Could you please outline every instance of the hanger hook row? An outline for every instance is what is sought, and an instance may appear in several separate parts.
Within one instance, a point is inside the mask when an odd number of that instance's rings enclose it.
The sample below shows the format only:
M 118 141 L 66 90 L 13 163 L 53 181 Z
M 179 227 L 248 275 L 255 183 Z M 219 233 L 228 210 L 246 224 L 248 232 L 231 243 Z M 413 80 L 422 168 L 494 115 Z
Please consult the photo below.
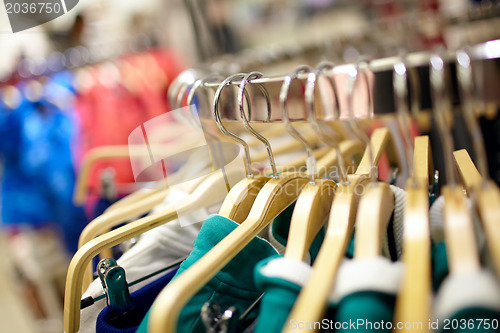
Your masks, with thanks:
M 451 111 L 451 101 L 446 89 L 446 80 L 445 71 L 446 65 L 443 59 L 440 55 L 436 54 L 430 57 L 430 73 L 431 95 L 433 102 L 432 110 L 437 127 L 442 143 L 442 147 L 444 156 L 447 184 L 451 187 L 455 186 L 457 183 L 454 164 L 450 162 L 453 161 L 453 154 L 454 144 L 452 135 L 449 128 L 447 119 Z
M 367 147 L 369 156 L 370 163 L 369 178 L 371 183 L 375 183 L 377 180 L 376 166 L 374 164 L 373 150 L 372 147 L 371 142 L 368 136 L 359 126 L 356 121 L 354 109 L 354 92 L 360 73 L 361 73 L 365 82 L 368 101 L 368 114 L 373 116 L 372 109 L 372 102 L 370 84 L 368 77 L 367 71 L 369 67 L 369 61 L 363 59 L 352 66 L 348 74 L 350 79 L 350 83 L 348 86 L 348 91 L 347 95 L 349 114 L 349 123 L 353 131 Z M 366 68 L 362 68 L 363 63 Z
M 280 104 L 282 112 L 282 116 L 287 129 L 291 136 L 293 137 L 303 145 L 307 153 L 307 161 L 306 159 L 307 172 L 310 179 L 310 184 L 315 184 L 315 177 L 317 173 L 316 166 L 316 160 L 313 153 L 313 148 L 311 144 L 292 126 L 287 106 L 288 95 L 290 87 L 294 79 L 298 78 L 299 74 L 311 72 L 312 68 L 310 66 L 302 65 L 290 74 L 285 76 L 283 83 L 281 87 L 279 98 L 280 98 Z
M 336 150 L 337 157 L 342 183 L 347 184 L 348 180 L 347 171 L 345 167 L 345 162 L 340 150 L 340 147 L 338 143 L 338 138 L 328 135 L 321 129 L 321 125 L 319 124 L 315 110 L 315 93 L 316 83 L 321 74 L 325 76 L 333 92 L 335 100 L 334 107 L 334 119 L 340 119 L 340 111 L 338 95 L 338 90 L 335 82 L 330 75 L 324 72 L 334 69 L 335 65 L 330 62 L 322 61 L 317 67 L 315 71 L 309 73 L 307 80 L 307 83 L 305 91 L 306 99 L 306 103 L 308 110 L 308 119 L 317 133 L 319 134 L 322 141 Z
M 278 178 L 278 175 L 274 155 L 271 148 L 270 142 L 263 136 L 254 129 L 250 124 L 243 107 L 243 96 L 246 89 L 246 84 L 251 82 L 251 80 L 262 77 L 264 75 L 259 72 L 251 72 L 243 76 L 241 80 L 239 88 L 238 99 L 238 103 L 240 111 L 241 116 L 243 120 L 245 127 L 251 134 L 265 145 L 268 155 L 273 174 L 273 178 Z M 268 114 L 268 120 L 270 119 L 271 111 L 270 97 L 267 91 L 262 84 L 257 84 L 257 86 L 266 99 L 267 108 Z
M 253 172 L 251 166 L 251 162 L 250 158 L 249 147 L 247 143 L 242 139 L 228 130 L 226 128 L 223 124 L 219 110 L 220 97 L 224 88 L 231 84 L 235 81 L 240 80 L 244 78 L 246 74 L 242 73 L 238 73 L 230 76 L 223 80 L 217 89 L 215 94 L 213 103 L 214 113 L 215 120 L 217 125 L 223 134 L 231 138 L 243 146 L 245 159 L 245 165 L 247 177 L 254 177 Z

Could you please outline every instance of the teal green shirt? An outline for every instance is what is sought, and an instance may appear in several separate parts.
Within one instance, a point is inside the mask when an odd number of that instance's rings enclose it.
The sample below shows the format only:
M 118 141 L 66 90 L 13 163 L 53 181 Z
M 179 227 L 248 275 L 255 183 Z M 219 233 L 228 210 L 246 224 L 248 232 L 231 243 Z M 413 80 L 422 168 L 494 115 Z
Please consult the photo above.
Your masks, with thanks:
M 401 272 L 402 265 L 393 263 L 385 258 L 372 259 L 367 271 L 366 261 L 356 260 L 352 261 L 346 259 L 339 270 L 336 288 L 337 292 L 330 297 L 331 303 L 325 320 L 329 322 L 342 322 L 351 319 L 368 319 L 372 321 L 392 321 L 395 299 Z M 260 312 L 254 333 L 280 332 L 285 325 L 290 325 L 294 323 L 287 323 L 288 316 L 302 287 L 307 281 L 312 270 L 306 263 L 294 261 L 281 256 L 277 256 L 263 260 L 257 264 L 255 271 L 255 283 L 265 293 L 262 299 Z M 377 275 L 379 279 L 374 279 L 371 274 Z M 365 332 L 369 332 L 369 326 Z
M 432 284 L 434 292 L 437 292 L 444 279 L 448 276 L 449 271 L 448 270 L 448 264 L 447 260 L 446 247 L 444 241 L 442 241 L 432 246 L 431 252 L 432 270 Z
M 259 262 L 255 268 L 254 275 L 256 286 L 263 292 L 265 292 L 261 302 L 259 315 L 254 333 L 265 332 L 281 332 L 282 329 L 300 291 L 302 285 L 306 282 L 312 268 L 308 264 L 287 259 L 280 255 L 274 256 Z M 289 280 L 280 277 L 280 275 L 286 275 Z M 271 270 L 267 269 L 270 266 L 274 266 Z
M 207 332 L 200 318 L 200 311 L 203 304 L 208 301 L 215 301 L 220 304 L 222 311 L 234 305 L 242 315 L 263 293 L 254 285 L 253 271 L 256 264 L 266 258 L 278 254 L 272 245 L 264 239 L 256 237 L 241 251 L 198 292 L 186 305 L 181 312 L 178 322 L 177 332 Z M 194 248 L 187 259 L 182 263 L 174 279 L 199 259 L 236 228 L 239 224 L 226 218 L 216 215 L 211 215 L 204 223 L 194 243 Z M 137 332 L 147 332 L 147 321 L 149 317 L 148 311 Z M 256 315 L 246 317 L 249 322 L 255 320 Z
M 352 293 L 342 298 L 336 307 L 333 315 L 328 318 L 331 322 L 335 323 L 339 326 L 336 332 L 354 333 L 391 332 L 390 326 L 382 323 L 392 323 L 396 296 L 397 295 L 375 291 L 365 290 Z M 349 325 L 353 320 L 360 324 L 354 327 Z M 358 319 L 365 321 L 363 322 L 358 322 Z

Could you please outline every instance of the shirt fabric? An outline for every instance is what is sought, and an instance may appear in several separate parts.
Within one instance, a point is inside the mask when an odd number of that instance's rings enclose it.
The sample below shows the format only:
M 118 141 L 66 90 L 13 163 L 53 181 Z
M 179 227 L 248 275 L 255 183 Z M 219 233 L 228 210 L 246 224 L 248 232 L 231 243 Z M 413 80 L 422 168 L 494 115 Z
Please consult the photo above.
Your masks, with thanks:
M 442 283 L 449 273 L 448 266 L 447 256 L 446 251 L 446 246 L 444 241 L 440 241 L 439 243 L 432 245 L 431 252 L 431 259 L 432 279 L 432 283 L 433 291 L 437 292 Z
M 125 314 L 117 317 L 113 310 L 108 306 L 101 311 L 96 322 L 96 333 L 135 333 L 144 316 L 152 304 L 154 300 L 161 291 L 171 280 L 179 268 L 177 267 L 158 279 L 131 294 L 130 297 L 134 308 Z

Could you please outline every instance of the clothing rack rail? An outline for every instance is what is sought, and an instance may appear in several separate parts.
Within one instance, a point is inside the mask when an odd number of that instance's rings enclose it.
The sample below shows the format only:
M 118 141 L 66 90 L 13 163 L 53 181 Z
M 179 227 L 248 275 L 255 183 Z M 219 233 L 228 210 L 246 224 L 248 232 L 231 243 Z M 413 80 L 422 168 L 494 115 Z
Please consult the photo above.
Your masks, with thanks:
M 480 100 L 488 106 L 495 106 L 500 105 L 500 94 L 492 88 L 500 86 L 500 39 L 471 46 L 468 51 L 472 61 L 472 68 L 476 73 L 475 78 Z M 369 60 L 363 70 L 370 76 L 371 85 L 370 89 L 373 100 L 373 115 L 379 115 L 395 113 L 393 89 L 387 88 L 392 86 L 393 65 L 402 60 L 400 56 L 391 57 Z M 430 97 L 429 72 L 430 59 L 433 52 L 426 51 L 407 54 L 404 58 L 407 68 L 416 70 L 420 87 L 420 109 L 425 110 L 431 107 Z M 249 81 L 250 86 L 258 84 L 262 85 L 268 90 L 272 104 L 278 99 L 279 88 L 287 75 L 265 76 Z M 347 83 L 347 75 L 357 68 L 355 64 L 343 64 L 323 73 L 339 80 L 336 85 L 339 86 L 339 100 L 343 99 L 342 90 L 342 75 Z M 281 113 L 277 106 L 269 118 L 265 107 L 262 108 L 252 108 L 251 121 L 256 122 L 273 122 L 282 120 Z M 456 81 L 455 67 L 456 52 L 448 50 L 439 53 L 449 69 L 451 82 Z M 456 84 L 450 84 L 450 97 L 454 104 L 459 104 L 460 99 Z M 235 110 L 226 110 L 222 113 L 224 120 L 236 120 L 241 119 Z M 293 120 L 305 120 L 308 118 L 300 106 L 294 114 Z M 204 83 L 205 87 L 215 90 L 221 82 L 213 82 Z M 342 107 L 341 101 L 340 117 L 348 117 L 346 107 Z M 302 73 L 297 76 L 299 80 L 306 80 L 308 73 Z M 291 90 L 289 98 L 300 98 L 293 95 Z M 236 80 L 231 84 L 238 85 L 240 81 Z M 262 96 L 257 94 L 256 98 L 262 100 Z M 252 96 L 252 102 L 259 102 Z

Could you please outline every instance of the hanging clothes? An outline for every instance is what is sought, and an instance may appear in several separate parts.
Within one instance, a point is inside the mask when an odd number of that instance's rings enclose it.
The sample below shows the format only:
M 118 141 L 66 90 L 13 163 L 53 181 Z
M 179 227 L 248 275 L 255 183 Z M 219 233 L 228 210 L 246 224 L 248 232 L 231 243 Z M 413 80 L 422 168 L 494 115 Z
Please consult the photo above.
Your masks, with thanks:
M 61 229 L 64 235 L 68 250 L 72 253 L 76 251 L 78 238 L 87 221 L 86 217 L 82 209 L 73 205 L 72 198 L 75 181 L 75 166 L 73 156 L 74 140 L 78 127 L 74 114 L 71 109 L 63 110 L 45 98 L 32 102 L 24 97 L 19 106 L 13 110 L 5 109 L 0 110 L 0 135 L 9 140 L 1 140 L 0 147 L 0 153 L 3 157 L 4 165 L 4 178 L 2 182 L 2 221 L 4 225 L 14 228 L 18 225 L 25 224 L 36 228 L 47 224 L 55 224 Z M 50 87 L 56 84 L 52 82 Z

